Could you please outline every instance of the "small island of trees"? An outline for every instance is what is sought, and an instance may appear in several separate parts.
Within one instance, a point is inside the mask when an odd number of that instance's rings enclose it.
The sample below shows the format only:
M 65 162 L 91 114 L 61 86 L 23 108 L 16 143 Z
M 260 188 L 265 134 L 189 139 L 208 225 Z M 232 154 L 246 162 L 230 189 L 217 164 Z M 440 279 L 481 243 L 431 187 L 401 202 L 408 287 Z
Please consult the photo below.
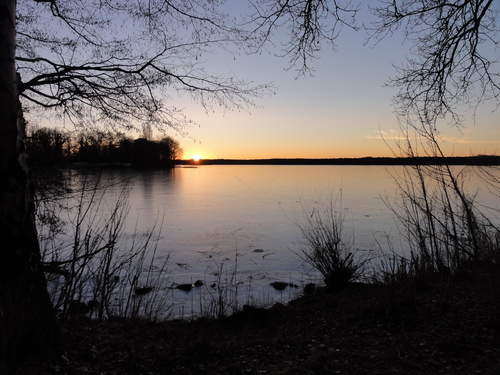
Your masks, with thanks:
M 61 129 L 44 127 L 31 130 L 27 137 L 26 146 L 31 162 L 41 165 L 103 165 L 109 167 L 137 166 L 142 168 L 157 167 L 172 167 L 176 159 L 182 158 L 183 151 L 178 141 L 168 135 L 158 140 L 152 140 L 144 138 L 133 139 L 122 133 L 107 132 L 99 130 L 89 130 L 75 134 Z

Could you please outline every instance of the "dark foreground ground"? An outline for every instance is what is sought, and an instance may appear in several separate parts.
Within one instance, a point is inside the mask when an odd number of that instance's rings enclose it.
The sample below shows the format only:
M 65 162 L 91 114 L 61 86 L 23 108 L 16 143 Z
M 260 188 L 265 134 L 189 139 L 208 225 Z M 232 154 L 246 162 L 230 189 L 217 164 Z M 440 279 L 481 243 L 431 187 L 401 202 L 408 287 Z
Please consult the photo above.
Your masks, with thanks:
M 173 321 L 164 323 L 153 323 L 142 321 L 112 320 L 105 322 L 75 320 L 66 325 L 62 332 L 61 353 L 50 359 L 28 364 L 19 370 L 19 374 L 300 374 L 500 374 L 500 276 L 497 269 L 465 277 L 446 285 L 418 288 L 414 293 L 409 286 L 392 288 L 358 284 L 340 292 L 326 294 L 321 291 L 294 301 L 288 306 L 276 306 L 268 310 L 246 308 L 244 312 L 219 320 L 201 320 L 190 322 Z

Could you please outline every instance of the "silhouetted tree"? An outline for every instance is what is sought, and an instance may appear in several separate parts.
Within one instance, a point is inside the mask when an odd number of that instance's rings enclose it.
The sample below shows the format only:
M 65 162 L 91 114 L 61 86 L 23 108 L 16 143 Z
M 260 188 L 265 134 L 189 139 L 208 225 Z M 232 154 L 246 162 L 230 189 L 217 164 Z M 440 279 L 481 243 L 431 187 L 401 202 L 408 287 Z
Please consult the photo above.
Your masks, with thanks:
M 159 159 L 157 151 L 155 149 L 155 143 L 151 142 L 144 138 L 138 138 L 133 143 L 133 162 L 143 167 L 150 167 L 156 165 Z
M 217 105 L 238 107 L 251 104 L 250 97 L 268 92 L 268 85 L 254 86 L 235 78 L 208 74 L 201 64 L 205 53 L 230 43 L 243 43 L 242 48 L 262 49 L 278 27 L 288 27 L 289 37 L 282 52 L 301 75 L 310 69 L 309 63 L 321 49 L 324 42 L 334 45 L 342 26 L 357 28 L 354 18 L 357 10 L 349 1 L 331 0 L 257 0 L 252 2 L 255 11 L 241 29 L 218 8 L 224 1 L 152 0 L 148 1 L 56 0 L 0 0 L 0 111 L 2 118 L 0 129 L 0 282 L 0 318 L 2 363 L 7 349 L 12 354 L 48 342 L 54 336 L 53 315 L 40 266 L 40 257 L 33 217 L 33 204 L 23 143 L 25 133 L 20 97 L 30 116 L 37 117 L 37 108 L 52 109 L 80 126 L 97 123 L 127 127 L 131 124 L 152 124 L 179 129 L 188 121 L 176 107 L 165 107 L 173 92 L 189 94 L 207 108 Z M 467 101 L 472 93 L 479 99 L 499 99 L 498 73 L 493 71 L 496 60 L 482 53 L 482 43 L 498 44 L 492 0 L 400 0 L 393 0 L 373 10 L 381 22 L 375 25 L 374 37 L 383 37 L 401 26 L 415 44 L 416 56 L 393 82 L 402 88 L 398 97 L 402 115 L 416 115 L 419 120 L 433 126 L 435 119 L 454 113 L 455 106 Z
M 372 12 L 377 16 L 372 31 L 374 38 L 379 39 L 391 34 L 397 29 L 403 29 L 406 37 L 413 45 L 412 54 L 405 65 L 398 69 L 398 75 L 390 82 L 400 89 L 395 101 L 399 116 L 404 120 L 410 117 L 416 120 L 417 130 L 421 125 L 434 126 L 438 119 L 448 117 L 456 126 L 462 122 L 458 110 L 473 108 L 488 100 L 500 101 L 500 80 L 498 58 L 499 31 L 498 20 L 499 7 L 494 8 L 493 0 L 454 0 L 450 1 L 438 0 L 408 0 L 394 1 L 381 1 L 381 5 L 374 7 Z
M 0 131 L 0 338 L 0 372 L 6 373 L 6 361 L 15 361 L 20 353 L 29 355 L 43 347 L 50 347 L 55 337 L 55 320 L 43 273 L 40 264 L 40 254 L 34 220 L 34 207 L 33 196 L 28 180 L 28 170 L 24 145 L 25 124 L 22 116 L 15 62 L 16 40 L 15 28 L 16 22 L 16 2 L 1 0 L 0 5 L 0 112 L 2 116 Z
M 160 159 L 164 162 L 170 163 L 181 158 L 183 154 L 183 151 L 178 141 L 170 137 L 164 137 L 159 141 L 160 147 Z
M 41 128 L 31 131 L 26 140 L 26 146 L 31 162 L 38 164 L 54 164 L 63 162 L 63 160 L 69 158 L 68 151 L 71 147 L 70 145 L 71 139 L 69 134 L 58 129 Z
M 170 137 L 166 137 L 159 141 L 153 141 L 142 138 L 136 139 L 133 143 L 133 162 L 138 164 L 140 167 L 146 167 L 171 166 L 173 161 L 182 153 L 179 143 Z
M 182 149 L 178 141 L 168 136 L 158 141 L 142 138 L 132 141 L 123 134 L 93 130 L 81 131 L 74 140 L 71 135 L 58 129 L 42 128 L 32 130 L 26 140 L 26 145 L 29 157 L 37 167 L 48 167 L 63 163 L 68 163 L 74 161 L 86 163 L 136 163 L 143 167 L 172 166 L 173 162 L 182 156 Z M 42 173 L 38 177 L 43 179 Z
M 2 118 L 0 129 L 0 282 L 1 366 L 17 354 L 29 355 L 29 348 L 49 347 L 54 333 L 52 322 L 54 317 L 40 264 L 40 256 L 33 216 L 33 196 L 30 187 L 23 143 L 25 134 L 21 102 L 33 118 L 37 117 L 37 109 L 53 110 L 75 123 L 85 126 L 98 122 L 116 127 L 149 122 L 160 127 L 182 128 L 188 121 L 178 109 L 164 105 L 174 92 L 188 94 L 208 109 L 214 104 L 231 107 L 251 104 L 250 97 L 266 93 L 268 86 L 254 86 L 237 78 L 210 74 L 201 66 L 203 54 L 228 43 L 247 42 L 245 37 L 220 10 L 218 1 L 152 1 L 46 0 L 0 0 L 0 111 Z
M 435 125 L 436 120 L 449 116 L 456 125 L 462 121 L 458 111 L 464 107 L 474 107 L 487 100 L 500 101 L 500 84 L 498 46 L 499 42 L 498 9 L 492 0 L 383 0 L 370 3 L 373 21 L 367 28 L 372 39 L 376 41 L 392 35 L 399 28 L 412 48 L 407 63 L 398 69 L 398 75 L 389 82 L 400 89 L 395 101 L 399 116 L 404 121 L 411 115 L 417 127 L 423 124 Z M 359 29 L 356 18 L 360 5 L 352 5 L 350 1 L 318 0 L 297 0 L 285 1 L 263 0 L 254 2 L 255 11 L 250 20 L 257 23 L 264 41 L 271 39 L 274 30 L 286 26 L 289 37 L 282 52 L 289 59 L 291 66 L 296 68 L 302 74 L 310 70 L 311 61 L 318 56 L 325 42 L 335 47 L 335 42 L 342 26 Z
M 113 133 L 97 130 L 87 130 L 80 133 L 77 138 L 77 143 L 75 159 L 80 162 L 101 163 L 114 161 L 112 156 L 116 153 L 117 141 L 116 137 Z
M 129 139 L 130 138 L 124 137 L 118 141 L 118 147 L 116 151 L 118 155 L 117 157 L 121 162 L 128 163 L 132 163 L 133 161 L 133 151 L 134 153 L 133 142 Z
M 356 22 L 356 17 L 360 6 L 351 4 L 349 0 L 342 1 L 338 0 L 291 0 L 287 1 L 271 0 L 258 0 L 251 3 L 255 11 L 248 18 L 247 22 L 256 26 L 255 30 L 258 35 L 257 51 L 263 48 L 268 41 L 272 41 L 275 31 L 280 28 L 286 29 L 288 39 L 281 43 L 282 48 L 281 55 L 289 60 L 289 68 L 296 68 L 300 76 L 312 70 L 311 64 L 326 43 L 336 49 L 336 41 L 343 26 L 357 30 L 359 27 Z

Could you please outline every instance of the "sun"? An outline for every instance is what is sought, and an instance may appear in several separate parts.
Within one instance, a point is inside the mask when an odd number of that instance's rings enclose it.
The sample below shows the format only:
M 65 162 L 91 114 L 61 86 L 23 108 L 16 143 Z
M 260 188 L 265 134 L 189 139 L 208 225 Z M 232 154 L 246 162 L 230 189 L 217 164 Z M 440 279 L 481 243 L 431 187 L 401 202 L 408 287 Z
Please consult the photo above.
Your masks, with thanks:
M 202 158 L 200 155 L 196 154 L 194 155 L 190 158 L 196 162 L 200 161 Z

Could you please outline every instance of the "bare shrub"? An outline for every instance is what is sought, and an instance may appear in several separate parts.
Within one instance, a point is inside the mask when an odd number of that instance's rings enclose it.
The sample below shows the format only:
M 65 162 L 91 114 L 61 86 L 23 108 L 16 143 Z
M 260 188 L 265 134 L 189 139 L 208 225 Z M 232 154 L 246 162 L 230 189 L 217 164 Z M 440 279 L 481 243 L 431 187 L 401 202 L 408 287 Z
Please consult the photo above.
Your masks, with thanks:
M 239 284 L 238 275 L 238 254 L 236 251 L 233 263 L 228 259 L 219 263 L 215 258 L 207 268 L 207 273 L 214 278 L 205 287 L 206 292 L 204 299 L 200 301 L 200 310 L 202 317 L 219 318 L 231 315 L 239 310 L 238 299 L 239 296 L 238 291 Z M 209 279 L 206 275 L 205 280 Z
M 348 283 L 358 280 L 364 273 L 365 267 L 371 258 L 369 254 L 356 249 L 354 245 L 354 234 L 346 232 L 344 227 L 345 221 L 342 204 L 342 194 L 340 190 L 336 195 L 331 193 L 325 198 L 320 195 L 316 197 L 314 204 L 308 206 L 302 205 L 302 213 L 295 216 L 294 222 L 299 229 L 304 241 L 300 255 L 302 259 L 320 272 L 327 288 L 332 289 L 344 288 Z
M 467 193 L 464 186 L 464 182 L 471 167 L 458 167 L 452 168 L 446 165 L 439 165 L 427 166 L 418 165 L 403 167 L 403 172 L 395 178 L 399 193 L 399 199 L 395 204 L 386 203 L 395 215 L 400 225 L 401 230 L 407 241 L 410 252 L 410 259 L 415 275 L 424 278 L 430 275 L 436 275 L 447 276 L 462 270 L 465 264 L 492 259 L 492 255 L 497 251 L 496 234 L 498 230 L 486 217 L 480 210 L 475 202 L 475 196 Z
M 414 278 L 424 280 L 437 276 L 442 280 L 463 272 L 468 272 L 471 263 L 494 262 L 498 257 L 499 250 L 497 238 L 500 230 L 485 213 L 485 208 L 476 203 L 476 193 L 468 191 L 466 187 L 469 176 L 481 172 L 488 188 L 498 192 L 500 185 L 491 168 L 472 166 L 450 166 L 441 148 L 439 135 L 433 124 L 425 121 L 418 122 L 419 128 L 409 120 L 405 127 L 401 124 L 403 136 L 397 148 L 402 156 L 415 161 L 422 154 L 432 157 L 433 164 L 412 164 L 403 166 L 401 170 L 394 169 L 393 177 L 397 187 L 398 195 L 393 204 L 386 198 L 385 203 L 394 214 L 399 225 L 401 232 L 407 241 L 409 255 L 401 254 L 406 258 L 405 265 L 410 268 Z M 410 129 L 415 130 L 415 140 L 410 135 Z
M 136 231 L 128 236 L 123 230 L 128 214 L 128 198 L 129 188 L 126 183 L 112 203 L 105 199 L 108 183 L 101 183 L 100 178 L 84 174 L 78 182 L 82 186 L 72 194 L 68 194 L 52 201 L 53 216 L 66 215 L 65 225 L 54 229 L 45 227 L 43 221 L 39 223 L 40 231 L 44 233 L 43 242 L 44 268 L 48 275 L 49 288 L 54 306 L 58 310 L 61 319 L 67 319 L 75 315 L 87 315 L 101 320 L 114 315 L 132 318 L 141 317 L 155 319 L 165 315 L 169 307 L 166 298 L 167 293 L 162 292 L 166 287 L 168 254 L 157 254 L 157 247 L 161 225 L 157 228 L 159 219 L 154 226 L 143 233 Z M 46 211 L 48 205 L 46 201 L 44 205 Z M 162 262 L 157 258 L 163 256 Z

